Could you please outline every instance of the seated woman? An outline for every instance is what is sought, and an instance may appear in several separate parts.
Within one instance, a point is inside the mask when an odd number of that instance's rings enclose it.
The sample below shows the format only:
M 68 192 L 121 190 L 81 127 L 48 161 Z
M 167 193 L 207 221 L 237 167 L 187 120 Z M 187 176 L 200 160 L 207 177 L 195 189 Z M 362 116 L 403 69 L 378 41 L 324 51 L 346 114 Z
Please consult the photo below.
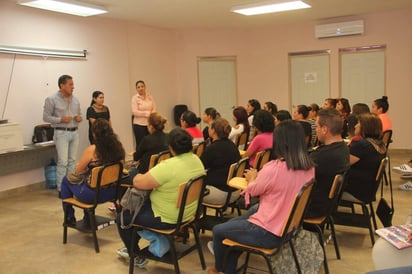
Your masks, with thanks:
M 181 121 L 181 127 L 185 129 L 192 137 L 193 139 L 193 144 L 198 144 L 204 141 L 204 139 L 203 132 L 195 125 L 197 124 L 201 121 L 200 117 L 197 117 L 196 114 L 191 111 L 187 110 L 182 114 L 180 119 Z
M 307 143 L 308 148 L 310 148 L 312 143 L 311 144 L 312 136 L 312 128 L 311 124 L 307 120 L 309 113 L 309 108 L 305 105 L 297 105 L 294 109 L 293 115 L 293 119 L 299 122 L 302 126 L 304 130 L 305 134 L 305 139 Z
M 257 135 L 253 138 L 245 153 L 241 157 L 249 157 L 249 162 L 250 166 L 254 166 L 256 155 L 259 152 L 272 147 L 273 139 L 274 122 L 273 117 L 268 111 L 263 110 L 259 110 L 254 113 L 253 126 L 255 127 Z
M 149 115 L 147 125 L 148 130 L 149 134 L 144 137 L 137 148 L 136 152 L 134 152 L 133 157 L 134 161 L 140 161 L 138 168 L 138 173 L 144 173 L 148 171 L 150 160 L 151 155 L 155 154 L 168 149 L 167 140 L 167 134 L 163 132 L 167 120 L 158 113 L 154 112 Z
M 180 183 L 185 182 L 194 177 L 205 173 L 204 168 L 202 163 L 198 157 L 192 153 L 192 138 L 187 131 L 181 128 L 175 128 L 168 134 L 168 143 L 169 149 L 174 157 L 164 160 L 144 174 L 137 174 L 133 180 L 133 186 L 138 189 L 145 190 L 151 190 L 150 197 L 143 205 L 133 223 L 159 229 L 170 229 L 175 227 L 178 214 L 178 208 L 176 208 L 176 200 Z M 120 236 L 129 253 L 134 252 L 138 254 L 139 246 L 130 247 L 132 232 L 132 228 L 128 229 L 122 229 L 120 225 L 120 214 L 119 214 L 117 223 Z M 135 264 L 139 267 L 143 267 L 147 264 L 147 260 L 138 255 L 135 260 Z M 125 224 L 129 223 L 131 218 L 127 214 L 123 214 Z M 192 215 L 195 208 L 189 206 L 187 212 L 188 216 Z
M 233 119 L 236 125 L 232 127 L 228 138 L 234 142 L 235 142 L 236 136 L 244 132 L 249 132 L 250 126 L 248 119 L 248 115 L 246 110 L 244 107 L 240 106 L 233 109 Z
M 202 131 L 204 139 L 208 145 L 210 143 L 211 139 L 208 132 L 210 125 L 214 120 L 220 117 L 220 115 L 215 108 L 211 107 L 207 107 L 209 108 L 206 108 L 202 116 L 202 119 L 203 123 L 207 124 Z
M 237 261 L 241 252 L 231 252 L 228 259 L 226 269 L 223 269 L 223 260 L 228 247 L 222 244 L 223 239 L 228 238 L 243 244 L 266 248 L 275 248 L 280 246 L 280 234 L 288 215 L 295 196 L 299 193 L 303 185 L 314 178 L 314 164 L 308 154 L 304 138 L 303 128 L 295 121 L 284 121 L 277 126 L 274 132 L 274 140 L 271 160 L 257 173 L 255 169 L 249 170 L 245 175 L 249 183 L 245 191 L 246 195 L 260 196 L 259 208 L 251 207 L 247 214 L 232 219 L 225 223 L 217 225 L 213 228 L 213 248 L 215 259 L 215 267 L 208 270 L 208 274 L 223 273 L 231 274 L 236 273 Z
M 285 120 L 291 120 L 292 118 L 292 117 L 288 110 L 279 110 L 275 116 L 274 117 L 275 126 L 276 126 L 281 122 Z
M 210 192 L 209 195 L 205 196 L 203 200 L 204 202 L 216 204 L 223 204 L 226 200 L 228 192 L 234 190 L 228 186 L 226 182 L 230 165 L 240 160 L 240 155 L 238 149 L 233 142 L 228 139 L 228 136 L 231 129 L 228 120 L 221 118 L 219 118 L 212 122 L 209 128 L 209 135 L 212 139 L 212 143 L 207 147 L 200 158 L 204 166 L 207 170 L 206 183 Z M 238 192 L 236 196 L 232 194 L 230 203 L 240 197 Z
M 340 112 L 343 123 L 342 134 L 341 133 L 342 138 L 346 138 L 348 135 L 348 126 L 347 124 L 348 120 L 348 116 L 351 112 L 351 108 L 349 102 L 349 100 L 345 98 L 338 98 L 337 100 L 336 109 Z
M 381 161 L 386 155 L 386 147 L 380 138 L 382 133 L 382 125 L 381 121 L 377 115 L 370 113 L 366 113 L 358 116 L 358 122 L 355 127 L 355 135 L 359 135 L 363 139 L 353 141 L 350 146 L 350 170 L 348 174 L 348 183 L 342 197 L 345 200 L 352 200 L 355 198 L 368 204 L 374 198 L 375 178 L 377 172 Z
M 373 101 L 372 105 L 371 112 L 378 115 L 381 120 L 382 124 L 382 131 L 392 130 L 392 123 L 390 118 L 387 112 L 389 108 L 388 97 L 386 96 L 382 96 L 382 98 L 377 99 Z
M 87 182 L 91 169 L 94 167 L 109 163 L 123 161 L 125 158 L 125 151 L 117 136 L 113 131 L 108 120 L 98 118 L 92 125 L 92 129 L 94 140 L 94 144 L 88 146 L 84 151 L 79 163 L 76 165 L 75 174 L 85 174 L 84 179 L 81 183 L 70 182 L 66 176 L 63 178 L 61 188 L 61 198 L 64 199 L 76 196 L 75 197 L 80 201 L 86 203 L 93 203 L 95 196 L 95 191 L 89 187 Z M 116 186 L 105 188 L 100 190 L 100 202 L 108 201 L 114 198 L 116 194 Z M 68 207 L 68 224 L 72 224 L 76 222 L 73 206 L 63 203 L 63 207 Z

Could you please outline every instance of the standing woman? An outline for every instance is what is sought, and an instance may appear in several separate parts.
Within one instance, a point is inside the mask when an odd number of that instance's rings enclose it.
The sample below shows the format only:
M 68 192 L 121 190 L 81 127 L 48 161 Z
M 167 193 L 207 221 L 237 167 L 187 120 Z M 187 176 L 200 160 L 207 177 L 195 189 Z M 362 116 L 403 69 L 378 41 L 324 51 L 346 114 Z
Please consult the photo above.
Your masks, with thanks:
M 147 119 L 151 113 L 156 111 L 156 107 L 155 102 L 153 98 L 150 94 L 146 92 L 146 86 L 144 81 L 140 80 L 136 82 L 136 87 L 137 93 L 132 97 L 131 108 L 133 115 L 133 132 L 134 132 L 136 148 L 137 148 L 143 137 L 149 134 L 147 127 Z
M 90 106 L 88 107 L 86 117 L 89 122 L 89 138 L 90 144 L 94 144 L 94 140 L 92 130 L 92 124 L 97 120 L 95 119 L 101 118 L 106 120 L 110 122 L 110 113 L 108 107 L 104 105 L 104 93 L 100 91 L 94 91 L 92 94 L 92 100 Z
M 386 96 L 382 96 L 382 98 L 377 99 L 373 101 L 372 106 L 371 112 L 377 114 L 381 120 L 382 124 L 382 132 L 389 130 L 392 130 L 392 124 L 391 120 L 388 115 L 387 112 L 389 108 L 388 97 Z

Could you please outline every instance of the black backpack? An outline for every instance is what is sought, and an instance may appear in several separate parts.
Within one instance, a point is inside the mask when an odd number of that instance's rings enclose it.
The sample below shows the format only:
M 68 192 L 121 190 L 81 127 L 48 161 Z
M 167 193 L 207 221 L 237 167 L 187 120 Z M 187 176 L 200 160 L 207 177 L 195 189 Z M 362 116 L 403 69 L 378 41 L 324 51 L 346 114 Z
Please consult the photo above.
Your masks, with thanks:
M 50 124 L 41 124 L 34 127 L 34 131 L 32 139 L 33 144 L 34 143 L 45 142 L 53 140 L 54 131 L 54 127 L 53 129 Z

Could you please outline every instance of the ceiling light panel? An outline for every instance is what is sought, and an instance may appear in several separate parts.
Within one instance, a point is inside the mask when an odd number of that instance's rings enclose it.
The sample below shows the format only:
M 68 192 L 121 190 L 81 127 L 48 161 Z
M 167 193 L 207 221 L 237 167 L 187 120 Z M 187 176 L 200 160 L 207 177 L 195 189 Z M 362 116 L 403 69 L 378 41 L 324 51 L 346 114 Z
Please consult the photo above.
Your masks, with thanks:
M 80 16 L 91 16 L 105 13 L 109 12 L 105 8 L 98 6 L 84 3 L 76 1 L 62 0 L 34 0 L 30 1 L 19 1 L 18 4 L 31 7 L 43 9 L 47 10 L 75 15 Z
M 236 6 L 231 9 L 231 11 L 237 13 L 249 16 L 254 15 L 270 13 L 286 11 L 300 9 L 310 8 L 311 6 L 306 3 L 299 0 L 297 1 L 282 2 L 278 1 L 267 1 L 246 5 Z

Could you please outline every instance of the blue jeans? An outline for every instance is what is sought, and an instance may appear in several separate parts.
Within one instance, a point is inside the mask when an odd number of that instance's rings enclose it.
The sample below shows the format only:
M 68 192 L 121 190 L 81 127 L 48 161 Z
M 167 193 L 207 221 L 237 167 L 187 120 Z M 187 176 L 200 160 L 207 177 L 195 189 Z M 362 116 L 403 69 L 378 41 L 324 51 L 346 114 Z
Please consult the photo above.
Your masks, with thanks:
M 75 168 L 75 163 L 78 149 L 79 141 L 79 134 L 78 130 L 73 131 L 55 130 L 54 133 L 54 141 L 57 152 L 57 167 L 56 171 L 57 183 L 57 190 L 61 192 L 61 186 L 63 178 L 69 171 L 73 171 Z
M 76 184 L 72 184 L 68 181 L 66 176 L 64 176 L 62 181 L 61 188 L 61 198 L 63 199 L 70 198 L 75 196 L 79 201 L 86 203 L 93 203 L 95 198 L 95 190 L 90 188 L 87 185 L 87 183 Z M 102 188 L 99 193 L 99 203 L 101 203 L 114 199 L 116 195 L 116 186 L 112 186 L 114 187 Z M 66 205 L 68 208 L 68 217 L 74 217 L 74 210 L 71 205 L 67 205 L 63 203 L 63 210 Z
M 159 229 L 171 229 L 175 227 L 175 224 L 166 223 L 162 222 L 160 217 L 155 217 L 153 211 L 151 207 L 151 202 L 149 198 L 144 204 L 140 210 L 133 223 L 144 226 Z M 129 224 L 132 216 L 129 213 L 129 211 L 126 211 L 117 215 L 117 225 L 119 234 L 124 244 L 127 248 L 130 255 L 130 251 L 135 253 L 139 251 L 139 248 L 137 244 L 131 251 L 130 246 L 132 236 L 133 228 L 126 229 L 122 229 L 120 225 L 121 223 L 120 218 L 120 214 L 124 214 L 124 222 Z M 138 242 L 140 238 L 139 234 L 137 236 Z
M 214 226 L 213 231 L 213 245 L 215 260 L 215 266 L 216 270 L 228 274 L 236 273 L 237 261 L 242 252 L 231 252 L 227 261 L 226 269 L 223 269 L 224 256 L 228 248 L 228 246 L 222 244 L 222 241 L 226 238 L 236 241 L 243 244 L 266 248 L 274 248 L 279 246 L 281 242 L 281 238 L 275 235 L 261 227 L 254 224 L 248 221 L 249 216 L 255 213 L 258 207 L 252 207 L 246 214 L 232 219 L 227 222 Z

